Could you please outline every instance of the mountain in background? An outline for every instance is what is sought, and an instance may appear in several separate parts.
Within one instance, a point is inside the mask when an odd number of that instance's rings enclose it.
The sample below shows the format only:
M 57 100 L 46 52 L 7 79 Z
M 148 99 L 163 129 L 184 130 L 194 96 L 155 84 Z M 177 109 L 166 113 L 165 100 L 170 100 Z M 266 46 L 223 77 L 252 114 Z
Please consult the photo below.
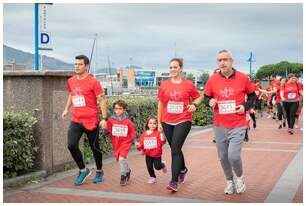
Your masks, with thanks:
M 34 55 L 31 53 L 25 52 L 5 45 L 3 46 L 4 56 L 4 62 L 12 62 L 18 64 L 26 65 L 27 70 L 28 69 L 33 69 L 34 67 Z M 57 59 L 52 57 L 50 57 L 43 55 L 43 68 L 46 70 L 72 70 L 74 66 L 73 65 Z

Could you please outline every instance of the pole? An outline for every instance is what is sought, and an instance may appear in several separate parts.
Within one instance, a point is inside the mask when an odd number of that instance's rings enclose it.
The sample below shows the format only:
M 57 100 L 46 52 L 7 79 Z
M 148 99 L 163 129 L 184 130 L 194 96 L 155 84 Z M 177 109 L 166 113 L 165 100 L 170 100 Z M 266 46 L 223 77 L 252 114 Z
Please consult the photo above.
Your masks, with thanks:
M 96 37 L 97 39 L 97 34 L 95 34 L 94 40 L 91 53 L 90 58 L 89 67 L 88 72 L 90 72 L 91 63 L 92 61 L 92 57 L 95 45 Z
M 250 64 L 249 73 L 252 77 L 252 69 L 251 71 L 252 63 L 252 51 L 250 54 L 250 62 L 249 60 Z
M 111 86 L 111 90 L 110 95 L 112 95 L 113 91 L 112 77 L 111 72 L 111 64 L 109 55 L 108 54 L 108 59 L 109 73 Z
M 39 33 L 38 29 L 39 17 L 38 19 L 39 15 L 39 3 L 35 3 L 34 7 L 35 17 L 35 27 L 34 25 L 35 33 L 35 46 L 34 63 L 34 68 L 35 70 L 39 70 L 39 53 L 38 46 L 39 42 L 38 37 Z

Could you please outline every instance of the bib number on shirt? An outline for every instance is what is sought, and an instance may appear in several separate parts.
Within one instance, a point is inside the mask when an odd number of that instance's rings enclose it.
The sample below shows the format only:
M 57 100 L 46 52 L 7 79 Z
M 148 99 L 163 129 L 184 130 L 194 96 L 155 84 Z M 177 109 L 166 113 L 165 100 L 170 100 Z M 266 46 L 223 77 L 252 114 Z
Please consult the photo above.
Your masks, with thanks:
M 78 95 L 76 96 L 72 96 L 72 102 L 74 107 L 85 107 L 86 105 L 85 101 L 85 97 L 83 96 Z
M 219 114 L 231 114 L 236 113 L 236 101 L 234 100 L 228 100 L 224 101 L 219 101 L 218 104 Z
M 179 114 L 183 113 L 184 106 L 184 102 L 169 101 L 167 107 L 167 112 L 170 113 L 175 114 Z
M 152 137 L 148 138 L 145 138 L 144 141 L 144 149 L 153 149 L 157 148 L 157 141 L 156 137 Z
M 123 137 L 127 137 L 128 131 L 128 127 L 125 125 L 114 124 L 112 128 L 112 135 L 114 136 Z
M 296 93 L 288 93 L 288 99 L 295 99 L 296 97 Z

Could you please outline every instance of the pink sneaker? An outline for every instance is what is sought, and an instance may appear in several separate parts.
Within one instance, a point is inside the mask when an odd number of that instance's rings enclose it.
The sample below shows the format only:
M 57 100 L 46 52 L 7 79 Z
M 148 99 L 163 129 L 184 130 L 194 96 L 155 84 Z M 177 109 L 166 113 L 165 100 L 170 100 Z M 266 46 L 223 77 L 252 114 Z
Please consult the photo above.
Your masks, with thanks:
M 148 181 L 149 184 L 153 184 L 157 182 L 156 178 L 152 177 L 150 177 Z
M 165 161 L 161 162 L 164 164 L 164 168 L 162 170 L 163 173 L 167 173 L 166 162 Z

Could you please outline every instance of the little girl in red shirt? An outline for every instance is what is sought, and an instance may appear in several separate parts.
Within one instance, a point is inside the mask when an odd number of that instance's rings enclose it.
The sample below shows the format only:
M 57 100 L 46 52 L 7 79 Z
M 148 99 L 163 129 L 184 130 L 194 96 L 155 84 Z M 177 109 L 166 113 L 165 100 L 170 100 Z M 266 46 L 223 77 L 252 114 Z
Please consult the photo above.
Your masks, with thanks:
M 142 154 L 146 156 L 146 164 L 150 177 L 148 181 L 149 185 L 157 182 L 156 180 L 156 176 L 154 171 L 154 167 L 157 170 L 162 170 L 165 174 L 167 171 L 166 166 L 164 162 L 161 161 L 162 151 L 162 146 L 166 143 L 165 136 L 160 134 L 157 129 L 157 118 L 153 117 L 149 118 L 145 126 L 145 130 L 141 136 L 140 137 L 140 141 L 135 143 L 136 148 L 140 151 L 142 151 Z

